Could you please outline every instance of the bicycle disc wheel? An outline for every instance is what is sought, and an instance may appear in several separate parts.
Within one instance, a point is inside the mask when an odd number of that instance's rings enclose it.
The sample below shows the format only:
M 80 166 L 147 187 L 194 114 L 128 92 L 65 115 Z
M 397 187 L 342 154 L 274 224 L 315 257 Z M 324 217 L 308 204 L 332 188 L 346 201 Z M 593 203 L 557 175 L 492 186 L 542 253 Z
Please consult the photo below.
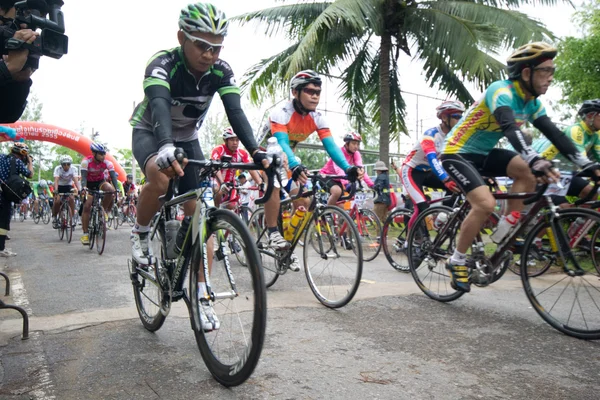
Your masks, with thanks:
M 410 273 L 409 263 L 407 255 L 408 222 L 412 215 L 412 211 L 401 208 L 393 210 L 384 223 L 382 230 L 382 245 L 385 256 L 388 261 L 393 268 L 399 271 Z
M 255 242 L 247 227 L 239 217 L 229 210 L 214 210 L 207 221 L 209 244 L 213 244 L 215 251 L 210 274 L 210 286 L 213 296 L 212 306 L 221 326 L 217 329 L 206 332 L 201 328 L 198 292 L 198 277 L 203 275 L 199 266 L 202 260 L 199 239 L 193 248 L 190 277 L 190 305 L 192 325 L 200 352 L 208 369 L 217 381 L 226 387 L 239 385 L 249 378 L 257 365 L 262 349 L 266 328 L 266 289 L 264 283 L 260 258 Z M 235 258 L 230 256 L 226 238 L 231 235 L 235 237 L 248 261 L 247 266 L 240 265 Z
M 359 286 L 362 274 L 363 262 L 362 248 L 357 228 L 351 218 L 340 208 L 336 206 L 327 206 L 316 210 L 308 224 L 305 236 L 305 245 L 303 251 L 306 278 L 313 293 L 322 304 L 331 308 L 338 308 L 347 304 L 354 296 Z M 314 241 L 310 246 L 307 241 Z
M 256 242 L 260 253 L 266 288 L 271 287 L 277 280 L 279 276 L 277 266 L 277 259 L 272 256 L 273 253 L 268 249 L 268 235 L 265 217 L 263 208 L 258 208 L 252 214 L 248 224 L 251 234 Z
M 541 221 L 531 230 L 525 241 L 521 263 L 521 278 L 527 297 L 535 310 L 549 325 L 567 335 L 582 339 L 600 339 L 600 275 L 590 258 L 590 249 L 585 247 L 591 243 L 590 239 L 600 227 L 600 214 L 592 210 L 582 209 L 564 209 L 558 211 L 557 225 L 561 228 L 556 231 L 547 220 Z M 585 222 L 580 233 L 580 241 L 575 247 L 570 241 L 574 240 L 566 234 L 566 228 L 570 227 L 577 218 L 583 218 Z M 558 252 L 560 242 L 555 240 L 555 235 L 563 235 L 568 242 L 562 246 L 564 254 L 571 254 L 581 268 L 577 268 L 572 258 L 563 259 Z M 541 265 L 547 265 L 545 272 L 532 277 L 529 269 L 539 270 Z M 535 243 L 536 237 L 542 240 Z
M 97 220 L 97 224 L 96 228 L 95 233 L 96 248 L 99 255 L 102 255 L 105 247 L 106 235 L 107 230 L 106 223 L 104 216 L 104 212 L 102 206 L 99 206 Z
M 453 211 L 450 207 L 442 206 L 428 208 L 419 214 L 413 227 L 408 232 L 408 244 L 407 253 L 411 275 L 419 287 L 428 297 L 441 302 L 449 302 L 457 299 L 465 293 L 451 288 L 451 274 L 446 268 L 446 263 L 454 251 L 457 233 L 457 227 L 451 227 L 439 240 L 438 246 L 434 249 L 434 242 L 437 238 L 438 232 L 444 225 L 436 227 L 435 221 L 439 215 L 446 214 L 446 220 Z
M 363 258 L 364 261 L 372 261 L 377 257 L 381 249 L 381 237 L 382 227 L 378 217 L 374 212 L 368 209 L 359 209 L 354 219 L 356 224 L 362 246 Z

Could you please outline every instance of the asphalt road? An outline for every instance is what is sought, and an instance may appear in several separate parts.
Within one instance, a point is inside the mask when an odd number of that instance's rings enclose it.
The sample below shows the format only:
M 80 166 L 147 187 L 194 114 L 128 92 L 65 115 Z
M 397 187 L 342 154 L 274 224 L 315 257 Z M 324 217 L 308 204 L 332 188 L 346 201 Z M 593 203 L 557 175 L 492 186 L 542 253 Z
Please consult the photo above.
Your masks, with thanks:
M 242 386 L 226 390 L 213 380 L 200 357 L 183 303 L 176 303 L 164 326 L 155 334 L 145 331 L 137 316 L 127 270 L 129 227 L 109 232 L 106 251 L 101 257 L 79 244 L 79 231 L 71 244 L 61 242 L 49 225 L 35 225 L 31 220 L 13 223 L 9 245 L 19 256 L 0 260 L 0 270 L 8 274 L 12 282 L 12 295 L 1 299 L 24 307 L 30 315 L 30 340 L 20 339 L 21 321 L 15 311 L 0 310 L 0 399 L 12 399 L 344 399 L 600 399 L 600 343 L 568 338 L 545 324 L 530 307 L 517 277 L 508 273 L 502 280 L 485 289 L 475 288 L 472 293 L 451 304 L 437 303 L 422 295 L 410 276 L 391 269 L 382 253 L 375 261 L 365 264 L 363 282 L 353 302 L 340 310 L 329 310 L 319 304 L 309 290 L 303 272 L 286 274 L 270 289 L 267 336 L 260 362 L 252 377 Z

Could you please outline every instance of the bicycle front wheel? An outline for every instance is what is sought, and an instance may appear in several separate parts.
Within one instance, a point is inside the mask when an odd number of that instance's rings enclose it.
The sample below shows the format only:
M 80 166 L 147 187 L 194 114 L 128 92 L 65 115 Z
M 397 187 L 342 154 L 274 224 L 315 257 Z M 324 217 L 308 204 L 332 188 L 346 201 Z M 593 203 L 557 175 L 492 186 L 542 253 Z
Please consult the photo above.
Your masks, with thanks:
M 530 232 L 526 238 L 521 259 L 521 278 L 527 297 L 535 310 L 549 325 L 563 333 L 578 338 L 592 340 L 600 339 L 600 275 L 590 257 L 590 252 L 596 252 L 594 248 L 590 249 L 591 239 L 600 227 L 600 214 L 592 210 L 584 209 L 558 209 L 558 216 L 555 220 L 556 224 L 551 225 L 547 220 L 540 221 Z M 580 217 L 586 222 L 577 230 L 578 243 L 572 235 L 567 235 L 566 231 Z M 563 258 L 559 253 L 559 246 L 562 250 Z M 562 235 L 564 240 L 559 240 Z M 543 273 L 538 272 L 543 269 Z
M 99 255 L 102 255 L 105 247 L 106 235 L 107 230 L 105 217 L 104 216 L 104 212 L 102 206 L 99 206 L 97 216 L 97 223 L 95 231 L 96 248 Z
M 43 206 L 42 207 L 42 221 L 44 224 L 48 224 L 50 222 L 51 216 L 51 212 L 49 208 L 49 206 L 45 205 Z
M 266 289 L 264 283 L 260 258 L 255 242 L 247 227 L 239 217 L 229 210 L 214 210 L 210 214 L 207 224 L 206 246 L 199 238 L 194 244 L 190 269 L 190 309 L 192 325 L 200 352 L 208 369 L 217 381 L 226 387 L 239 385 L 249 378 L 257 364 L 261 353 L 266 331 Z M 205 296 L 198 292 L 198 280 L 204 280 L 203 257 L 201 246 L 208 250 L 210 277 L 210 304 L 202 305 L 199 300 Z M 233 236 L 248 263 L 242 266 L 231 253 L 227 238 Z M 206 315 L 207 307 L 211 307 L 216 329 L 206 331 L 202 328 L 201 317 Z
M 394 269 L 407 273 L 410 272 L 409 264 L 407 254 L 407 249 L 408 223 L 412 215 L 411 210 L 400 208 L 392 211 L 384 223 L 382 230 L 382 247 L 387 260 Z
M 316 210 L 308 224 L 305 236 L 305 245 L 303 250 L 305 273 L 310 287 L 313 293 L 322 304 L 331 308 L 343 307 L 353 298 L 359 286 L 362 274 L 363 262 L 362 248 L 359 234 L 356 226 L 350 217 L 340 208 L 336 206 L 327 206 Z
M 453 210 L 449 207 L 444 206 L 430 207 L 420 213 L 413 226 L 408 233 L 408 245 L 407 252 L 410 271 L 419 288 L 429 297 L 440 302 L 449 302 L 457 299 L 465 293 L 451 288 L 451 277 L 446 268 L 446 263 L 454 251 L 456 238 L 458 234 L 456 224 L 448 229 L 438 239 L 438 234 L 445 226 L 436 226 L 436 221 L 448 220 Z M 438 216 L 446 214 L 439 220 Z

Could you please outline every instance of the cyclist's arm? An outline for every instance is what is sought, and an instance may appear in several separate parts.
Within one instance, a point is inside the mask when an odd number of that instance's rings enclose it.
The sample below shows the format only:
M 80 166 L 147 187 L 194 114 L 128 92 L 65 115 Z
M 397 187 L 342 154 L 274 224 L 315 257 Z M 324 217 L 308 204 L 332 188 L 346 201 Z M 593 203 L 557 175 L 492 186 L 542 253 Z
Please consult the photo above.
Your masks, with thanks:
M 287 127 L 278 124 L 277 132 L 272 130 L 273 137 L 277 138 L 279 144 L 282 148 L 283 151 L 286 155 L 288 159 L 288 164 L 290 169 L 292 169 L 299 165 L 299 164 L 292 149 L 289 141 L 289 137 Z
M 595 161 L 600 162 L 600 134 L 595 132 L 592 146 L 590 152 L 595 160 Z
M 54 189 L 55 195 L 58 195 L 58 184 L 59 178 L 60 177 L 56 176 L 54 178 Z
M 172 134 L 171 100 L 170 85 L 170 73 L 173 66 L 171 62 L 165 63 L 164 55 L 166 52 L 155 54 L 147 66 L 145 72 L 145 77 L 143 82 L 144 92 L 150 108 L 153 128 L 153 132 L 159 148 L 173 143 Z
M 81 185 L 83 188 L 87 187 L 87 176 L 88 172 L 87 169 L 81 169 Z
M 543 133 L 563 155 L 572 162 L 580 167 L 590 163 L 590 161 L 585 154 L 579 153 L 575 145 L 545 114 L 533 121 L 533 125 Z
M 442 182 L 448 179 L 448 175 L 444 169 L 441 163 L 437 157 L 437 149 L 436 151 L 434 136 L 433 138 L 427 131 L 424 136 L 420 141 L 420 145 L 424 152 L 431 168 L 434 173 Z
M 79 179 L 79 177 L 74 175 L 73 180 L 76 186 L 76 189 L 79 191 L 81 191 L 81 185 Z
M 362 155 L 361 155 L 360 151 L 356 151 L 355 153 L 355 157 L 356 165 L 363 167 Z M 365 173 L 363 177 L 363 181 L 366 183 L 368 187 L 372 188 L 374 184 L 370 177 L 366 174 L 366 170 Z
M 117 173 L 113 170 L 109 170 L 109 175 L 111 179 L 113 186 L 116 192 L 118 189 L 118 184 Z
M 501 106 L 496 108 L 493 113 L 500 128 L 505 136 L 513 147 L 516 152 L 520 154 L 523 159 L 529 164 L 535 160 L 539 156 L 531 147 L 527 145 L 515 119 L 514 113 L 511 107 L 507 106 Z
M 344 155 L 342 151 L 336 144 L 328 127 L 323 129 L 318 129 L 317 132 L 321 141 L 326 151 L 336 165 L 340 167 L 345 172 L 350 166 Z

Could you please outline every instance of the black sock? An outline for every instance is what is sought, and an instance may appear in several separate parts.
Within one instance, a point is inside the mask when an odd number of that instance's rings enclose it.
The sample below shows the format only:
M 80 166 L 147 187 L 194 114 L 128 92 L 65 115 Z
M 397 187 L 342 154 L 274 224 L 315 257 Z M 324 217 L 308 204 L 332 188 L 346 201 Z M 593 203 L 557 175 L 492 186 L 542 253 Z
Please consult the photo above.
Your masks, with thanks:
M 278 231 L 278 228 L 276 227 L 269 227 L 268 230 L 269 234 L 271 234 Z

